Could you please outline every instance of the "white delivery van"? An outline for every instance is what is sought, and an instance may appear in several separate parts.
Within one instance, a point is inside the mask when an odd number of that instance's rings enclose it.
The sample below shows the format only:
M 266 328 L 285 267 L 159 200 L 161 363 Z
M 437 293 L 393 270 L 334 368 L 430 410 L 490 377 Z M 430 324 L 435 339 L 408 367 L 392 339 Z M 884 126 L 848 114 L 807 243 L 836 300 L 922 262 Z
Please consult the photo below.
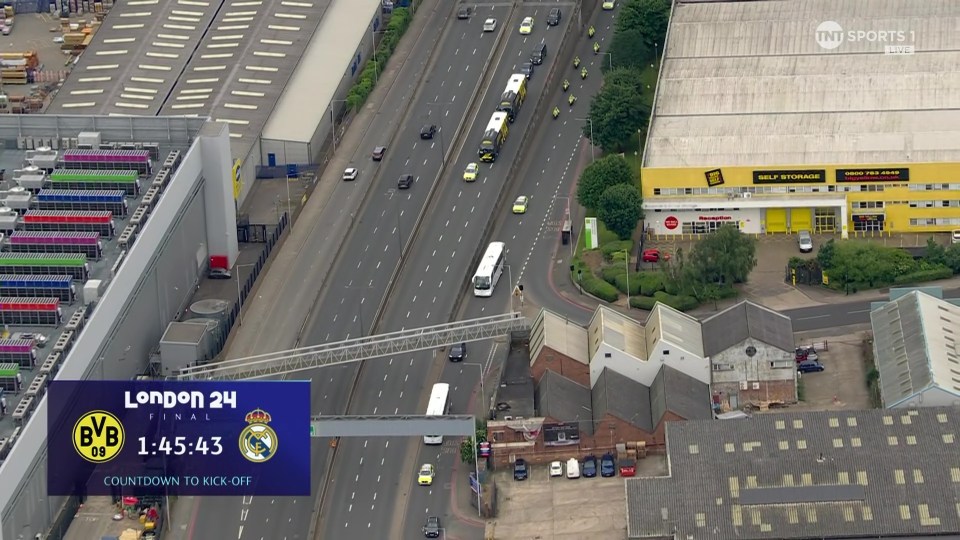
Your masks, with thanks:
M 578 460 L 574 458 L 572 458 L 567 461 L 566 471 L 566 475 L 568 479 L 576 479 L 580 477 L 580 468 Z
M 954 244 L 960 244 L 960 229 L 957 229 L 952 231 L 951 236 L 951 242 Z

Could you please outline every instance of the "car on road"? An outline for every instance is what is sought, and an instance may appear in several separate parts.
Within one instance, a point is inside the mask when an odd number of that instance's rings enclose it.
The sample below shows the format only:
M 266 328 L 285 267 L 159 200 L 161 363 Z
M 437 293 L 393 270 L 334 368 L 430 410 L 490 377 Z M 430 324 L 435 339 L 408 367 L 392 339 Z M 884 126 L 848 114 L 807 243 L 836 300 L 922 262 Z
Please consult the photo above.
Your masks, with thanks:
M 532 49 L 530 56 L 530 61 L 535 65 L 542 65 L 546 57 L 547 53 L 547 48 L 545 42 L 541 42 Z
M 459 9 L 456 17 L 460 20 L 464 20 L 469 19 L 472 13 L 472 8 L 469 6 L 464 6 Z
M 587 478 L 591 478 L 596 477 L 597 473 L 597 462 L 596 457 L 592 455 L 588 455 L 583 459 L 582 468 L 582 472 L 583 476 Z
M 453 362 L 460 362 L 464 360 L 466 353 L 466 343 L 460 343 L 452 346 L 449 352 L 449 360 Z
M 516 481 L 522 481 L 528 479 L 528 466 L 526 462 L 523 458 L 517 458 L 514 463 L 513 476 Z
M 804 360 L 797 365 L 798 372 L 803 373 L 821 372 L 825 370 L 825 368 L 819 361 L 815 360 Z
M 615 8 L 616 2 L 615 0 L 604 0 L 602 4 L 602 9 L 605 10 L 612 10 Z
M 647 249 L 642 251 L 641 258 L 642 262 L 656 263 L 660 261 L 661 255 L 659 249 Z
M 439 517 L 434 516 L 430 516 L 426 518 L 426 522 L 422 529 L 423 533 L 426 538 L 439 538 L 441 531 L 441 527 Z
M 345 169 L 344 174 L 343 172 L 342 180 L 347 181 L 352 181 L 357 179 L 359 171 L 356 168 L 350 167 Z
M 528 208 L 529 198 L 526 196 L 519 196 L 514 202 L 512 208 L 513 214 L 525 214 Z
M 547 26 L 555 26 L 559 25 L 562 16 L 560 8 L 552 8 L 548 14 L 546 21 Z
M 527 80 L 531 79 L 534 72 L 534 66 L 532 62 L 526 62 L 521 65 L 519 72 L 525 75 Z
M 470 162 L 466 167 L 464 171 L 463 176 L 464 181 L 471 182 L 475 181 L 478 175 L 479 167 L 476 162 Z
M 567 462 L 566 467 L 566 477 L 569 479 L 576 479 L 580 478 L 580 468 L 578 460 L 574 458 L 570 458 Z
M 398 185 L 398 189 L 408 189 L 412 186 L 413 180 L 413 176 L 409 174 L 404 174 L 399 177 L 397 185 Z
M 221 268 L 210 268 L 207 274 L 208 279 L 231 279 L 231 274 L 228 270 Z
M 615 460 L 612 454 L 607 453 L 602 456 L 600 463 L 600 473 L 602 477 L 612 477 L 616 475 L 616 469 Z
M 386 150 L 386 146 L 378 146 L 373 150 L 372 157 L 373 161 L 381 161 L 383 158 Z
M 813 242 L 812 237 L 810 232 L 806 230 L 801 230 L 798 234 L 798 243 L 799 249 L 801 253 L 808 253 L 813 251 Z
M 531 33 L 533 29 L 534 25 L 534 21 L 533 17 L 528 16 L 523 19 L 520 25 L 519 29 L 519 33 L 523 35 L 527 35 Z
M 435 470 L 433 464 L 423 464 L 420 469 L 418 475 L 418 484 L 421 486 L 431 486 L 435 475 Z
M 562 462 L 558 461 L 552 461 L 549 468 L 549 473 L 550 477 L 563 477 L 563 466 Z
M 420 138 L 426 140 L 433 139 L 437 131 L 437 126 L 433 124 L 429 124 L 423 126 L 420 131 Z
M 497 25 L 497 20 L 493 18 L 489 18 L 484 21 L 483 27 L 483 32 L 495 32 Z

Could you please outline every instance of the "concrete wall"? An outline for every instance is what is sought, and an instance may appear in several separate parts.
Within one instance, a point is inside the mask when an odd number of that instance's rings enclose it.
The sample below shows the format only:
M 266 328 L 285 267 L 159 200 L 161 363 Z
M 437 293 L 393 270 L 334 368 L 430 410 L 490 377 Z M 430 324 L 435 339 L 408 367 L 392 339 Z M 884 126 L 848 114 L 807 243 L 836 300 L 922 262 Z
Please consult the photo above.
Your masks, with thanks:
M 649 360 L 642 360 L 610 346 L 605 343 L 601 343 L 590 363 L 590 388 L 594 386 L 604 368 L 609 368 L 626 377 L 649 387 L 659 373 L 661 365 L 667 365 L 708 385 L 710 381 L 710 375 L 708 363 L 692 354 L 676 347 L 665 341 L 661 340 L 654 344 L 651 350 L 654 354 Z
M 217 170 L 209 177 L 203 167 L 206 161 L 198 144 L 185 153 L 184 160 L 115 277 L 111 281 L 83 331 L 63 363 L 57 378 L 69 380 L 96 379 L 128 379 L 145 369 L 149 353 L 157 344 L 168 321 L 185 308 L 205 263 L 208 249 L 206 236 L 195 233 L 206 228 L 204 181 L 216 181 Z M 44 398 L 24 427 L 20 437 L 0 467 L 0 540 L 31 539 L 49 526 L 64 498 L 46 496 L 46 402 Z M 194 119 L 142 118 L 118 118 L 78 121 L 80 131 L 91 130 L 94 122 L 107 140 L 169 141 L 159 135 L 165 132 L 175 136 L 177 132 L 163 127 L 173 125 L 203 125 Z M 36 115 L 22 120 L 54 126 L 73 125 L 74 120 Z M 123 124 L 134 125 L 135 134 L 107 135 L 108 130 L 124 129 Z M 17 117 L 0 117 L 0 139 L 6 136 L 9 122 Z M 181 141 L 185 143 L 193 138 L 180 130 Z

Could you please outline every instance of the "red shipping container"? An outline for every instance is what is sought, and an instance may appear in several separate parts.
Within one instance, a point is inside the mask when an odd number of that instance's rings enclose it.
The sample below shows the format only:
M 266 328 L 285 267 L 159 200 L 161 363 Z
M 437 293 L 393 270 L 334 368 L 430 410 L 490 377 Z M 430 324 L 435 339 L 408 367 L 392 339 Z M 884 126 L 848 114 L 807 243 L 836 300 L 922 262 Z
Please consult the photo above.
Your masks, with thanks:
M 229 269 L 228 256 L 224 255 L 211 255 L 209 259 L 209 265 L 211 269 L 218 269 L 227 270 Z

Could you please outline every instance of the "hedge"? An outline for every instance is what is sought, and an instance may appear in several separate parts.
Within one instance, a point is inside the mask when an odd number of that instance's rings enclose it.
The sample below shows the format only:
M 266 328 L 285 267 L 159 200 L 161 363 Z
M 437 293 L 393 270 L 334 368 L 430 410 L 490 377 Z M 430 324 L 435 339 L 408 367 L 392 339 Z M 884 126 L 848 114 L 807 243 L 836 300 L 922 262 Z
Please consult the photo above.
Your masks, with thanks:
M 614 302 L 619 298 L 620 294 L 616 287 L 599 278 L 588 272 L 584 272 L 581 285 L 584 291 L 598 298 L 607 302 Z M 576 275 L 573 280 L 576 282 Z
M 950 268 L 943 266 L 941 267 L 918 271 L 902 275 L 895 278 L 895 284 L 900 285 L 918 283 L 946 279 L 953 277 L 953 273 Z
M 651 311 L 654 307 L 657 302 L 655 298 L 644 296 L 630 297 L 630 307 L 644 310 Z
M 616 241 L 599 246 L 605 260 L 610 261 L 618 261 L 622 263 L 624 260 L 624 250 L 629 254 L 633 245 L 632 241 L 628 240 Z
M 655 271 L 649 272 L 641 272 L 638 277 L 638 281 L 640 289 L 639 294 L 652 297 L 657 292 L 665 290 L 666 276 L 661 272 Z
M 688 296 L 674 296 L 661 291 L 654 294 L 654 299 L 680 311 L 687 311 L 698 306 L 699 302 L 695 298 Z
M 349 107 L 354 110 L 359 110 L 369 97 L 385 65 L 394 51 L 402 36 L 409 27 L 413 16 L 408 8 L 395 8 L 382 35 L 376 51 L 377 62 L 367 61 L 358 79 L 354 84 L 347 96 L 346 100 Z

